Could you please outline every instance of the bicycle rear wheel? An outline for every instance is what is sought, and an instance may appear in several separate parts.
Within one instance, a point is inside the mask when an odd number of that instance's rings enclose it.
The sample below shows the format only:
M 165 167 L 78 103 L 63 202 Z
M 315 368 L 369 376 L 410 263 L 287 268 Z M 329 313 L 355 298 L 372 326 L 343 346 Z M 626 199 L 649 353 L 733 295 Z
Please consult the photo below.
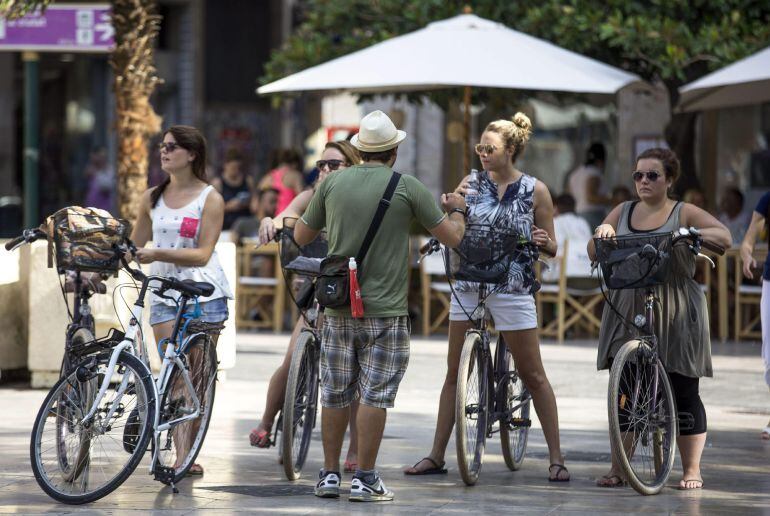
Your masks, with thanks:
M 127 353 L 121 352 L 116 363 L 113 379 L 103 397 L 99 400 L 94 416 L 87 421 L 82 421 L 97 399 L 96 392 L 104 376 L 111 373 L 108 367 L 111 353 L 103 353 L 89 358 L 73 369 L 56 383 L 45 399 L 33 426 L 30 447 L 30 461 L 37 482 L 48 495 L 60 502 L 71 504 L 80 504 L 94 501 L 112 492 L 134 471 L 145 451 L 152 433 L 155 410 L 154 389 L 150 373 L 141 361 Z M 130 425 L 130 413 L 135 413 L 135 425 Z M 129 449 L 126 444 L 130 439 L 134 444 Z
M 656 494 L 663 488 L 672 470 L 676 448 L 677 418 L 673 394 L 665 369 L 646 342 L 637 340 L 625 343 L 614 358 L 610 376 L 608 395 L 609 424 L 612 449 L 628 481 L 637 492 L 646 495 Z
M 456 402 L 455 411 L 455 431 L 458 466 L 463 481 L 468 485 L 474 485 L 477 481 L 482 465 L 485 448 L 488 414 L 488 381 L 484 365 L 485 358 L 482 353 L 482 338 L 477 332 L 467 334 L 463 347 L 458 370 Z
M 531 424 L 530 415 L 531 396 L 524 385 L 516 369 L 511 353 L 506 347 L 504 353 L 504 370 L 511 373 L 502 380 L 503 384 L 497 386 L 502 398 L 500 406 L 505 412 L 506 416 L 500 420 L 500 433 L 502 453 L 507 467 L 513 471 L 520 469 L 525 456 L 529 429 Z M 497 346 L 506 346 L 501 336 Z
M 318 391 L 318 358 L 317 353 L 318 345 L 315 335 L 311 332 L 305 331 L 300 334 L 293 353 L 288 376 L 282 413 L 282 461 L 286 477 L 290 480 L 296 480 L 300 478 L 302 468 L 306 459 L 316 419 Z
M 153 439 L 152 450 L 159 444 L 158 460 L 157 466 L 173 468 L 174 472 L 173 478 L 160 478 L 167 484 L 169 480 L 177 483 L 184 477 L 194 462 L 200 451 L 208 429 L 212 413 L 216 387 L 217 363 L 216 347 L 212 337 L 208 335 L 201 335 L 193 338 L 185 354 L 188 367 L 188 375 L 200 404 L 199 416 L 174 425 L 161 432 L 157 440 Z M 194 412 L 195 406 L 182 371 L 174 366 L 161 399 L 160 410 L 160 424 L 174 421 Z

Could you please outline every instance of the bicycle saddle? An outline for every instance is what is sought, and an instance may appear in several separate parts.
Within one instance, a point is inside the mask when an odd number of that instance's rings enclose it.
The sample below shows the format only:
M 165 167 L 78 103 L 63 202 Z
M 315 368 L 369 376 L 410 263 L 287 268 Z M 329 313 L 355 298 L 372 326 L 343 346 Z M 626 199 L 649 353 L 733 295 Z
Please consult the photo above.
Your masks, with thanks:
M 215 287 L 211 283 L 205 282 L 198 282 L 191 280 L 184 280 L 179 282 L 176 289 L 180 291 L 184 291 L 189 294 L 198 296 L 209 297 L 214 291 Z

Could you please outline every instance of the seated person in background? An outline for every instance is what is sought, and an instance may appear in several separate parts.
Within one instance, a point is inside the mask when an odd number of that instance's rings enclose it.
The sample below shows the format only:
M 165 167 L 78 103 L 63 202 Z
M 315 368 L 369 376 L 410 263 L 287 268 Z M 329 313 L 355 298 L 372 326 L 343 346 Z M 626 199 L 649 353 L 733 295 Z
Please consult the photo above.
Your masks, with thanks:
M 304 177 L 302 173 L 303 163 L 301 155 L 295 149 L 285 149 L 279 153 L 277 167 L 267 173 L 259 182 L 259 189 L 273 188 L 278 191 L 277 212 L 281 212 L 285 210 L 296 196 L 305 189 L 305 184 Z
M 275 215 L 278 197 L 278 193 L 275 189 L 269 188 L 258 192 L 257 197 L 259 202 L 256 216 L 241 217 L 234 222 L 232 228 L 232 237 L 236 245 L 241 245 L 244 238 L 258 238 L 260 220 L 265 217 L 271 217 Z M 253 274 L 260 277 L 271 277 L 275 275 L 274 266 L 274 260 L 271 256 L 261 255 L 251 255 L 251 260 L 248 271 L 243 271 L 248 275 Z
M 719 221 L 726 226 L 732 236 L 734 245 L 740 245 L 751 221 L 751 214 L 744 211 L 744 197 L 741 191 L 733 186 L 725 190 L 720 201 L 719 206 L 720 212 L 718 216 Z
M 682 199 L 683 202 L 692 204 L 706 211 L 706 206 L 707 202 L 704 193 L 700 189 L 696 188 L 690 188 L 684 192 Z
M 596 278 L 591 278 L 591 262 L 587 252 L 587 245 L 593 236 L 593 230 L 584 218 L 575 214 L 575 199 L 569 194 L 562 194 L 556 198 L 554 203 L 555 207 L 554 228 L 556 240 L 560 251 L 564 249 L 564 244 L 568 239 L 567 258 L 566 262 L 568 279 L 568 286 L 575 288 L 593 288 L 598 285 Z M 543 270 L 542 279 L 546 282 L 558 282 L 560 274 L 560 266 L 559 259 L 549 261 L 549 270 Z
M 614 187 L 611 194 L 611 205 L 613 208 L 618 205 L 626 201 L 631 200 L 633 196 L 631 192 L 628 187 L 621 185 Z
M 225 202 L 225 213 L 222 230 L 230 230 L 238 218 L 251 215 L 249 207 L 253 189 L 253 179 L 244 173 L 242 165 L 242 158 L 240 152 L 234 148 L 229 148 L 225 154 L 225 159 L 221 176 L 213 178 L 211 183 L 222 196 Z

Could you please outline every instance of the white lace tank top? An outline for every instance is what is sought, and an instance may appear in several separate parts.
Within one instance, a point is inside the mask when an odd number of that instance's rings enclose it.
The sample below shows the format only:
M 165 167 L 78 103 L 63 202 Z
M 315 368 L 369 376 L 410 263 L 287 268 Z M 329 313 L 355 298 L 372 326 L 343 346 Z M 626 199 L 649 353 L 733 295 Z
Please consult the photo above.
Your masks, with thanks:
M 201 219 L 206 198 L 214 188 L 209 184 L 196 199 L 179 209 L 172 209 L 166 205 L 162 195 L 151 212 L 154 247 L 160 249 L 173 249 L 198 248 Z M 208 282 L 215 286 L 211 296 L 199 298 L 200 303 L 220 298 L 234 298 L 215 250 L 206 265 L 201 267 L 181 266 L 172 263 L 156 261 L 151 264 L 150 274 L 184 280 L 189 279 L 201 282 Z M 150 304 L 163 304 L 175 306 L 173 302 L 153 295 Z M 169 289 L 167 295 L 176 298 L 180 293 Z

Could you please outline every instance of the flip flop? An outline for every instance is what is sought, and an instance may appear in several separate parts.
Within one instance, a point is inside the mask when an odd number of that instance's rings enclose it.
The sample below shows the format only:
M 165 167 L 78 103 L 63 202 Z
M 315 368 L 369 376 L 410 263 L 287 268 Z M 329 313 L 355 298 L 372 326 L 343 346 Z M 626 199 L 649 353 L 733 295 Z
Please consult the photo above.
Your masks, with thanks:
M 271 439 L 271 435 L 269 431 L 265 430 L 260 430 L 255 432 L 255 428 L 250 434 L 250 440 L 251 446 L 262 448 L 268 448 L 272 445 Z M 256 435 L 256 439 L 251 439 L 252 435 Z
M 617 475 L 603 475 L 598 481 L 597 479 L 596 485 L 599 487 L 608 488 L 612 488 L 623 487 L 627 485 L 626 481 Z M 607 483 L 600 483 L 601 479 L 607 480 Z M 617 481 L 613 481 L 614 478 Z
M 680 484 L 678 489 L 681 490 L 685 490 L 702 489 L 704 484 L 702 480 L 700 479 L 685 479 L 681 480 L 686 484 L 689 482 L 696 482 L 700 484 L 694 487 L 689 487 L 689 488 L 685 486 L 684 487 Z
M 559 478 L 559 474 L 563 471 L 565 471 L 569 474 L 568 469 L 562 464 L 553 463 L 548 467 L 549 473 L 549 479 L 548 477 L 549 482 L 566 482 L 570 481 L 570 477 L 566 478 Z M 557 468 L 555 476 L 553 477 L 550 476 L 551 469 L 555 467 Z
M 764 440 L 770 440 L 770 426 L 767 426 L 762 430 L 761 435 L 761 439 Z
M 413 465 L 411 469 L 417 470 L 413 472 L 405 469 L 404 474 L 406 475 L 413 476 L 432 475 L 443 474 L 447 474 L 448 470 L 444 468 L 445 462 L 439 464 L 434 460 L 429 457 L 425 457 Z M 428 461 L 433 464 L 433 467 L 422 471 L 416 469 L 417 465 L 424 461 Z
M 356 462 L 351 462 L 347 460 L 345 460 L 343 470 L 344 468 L 344 472 L 349 473 L 354 473 L 358 467 L 358 463 Z

